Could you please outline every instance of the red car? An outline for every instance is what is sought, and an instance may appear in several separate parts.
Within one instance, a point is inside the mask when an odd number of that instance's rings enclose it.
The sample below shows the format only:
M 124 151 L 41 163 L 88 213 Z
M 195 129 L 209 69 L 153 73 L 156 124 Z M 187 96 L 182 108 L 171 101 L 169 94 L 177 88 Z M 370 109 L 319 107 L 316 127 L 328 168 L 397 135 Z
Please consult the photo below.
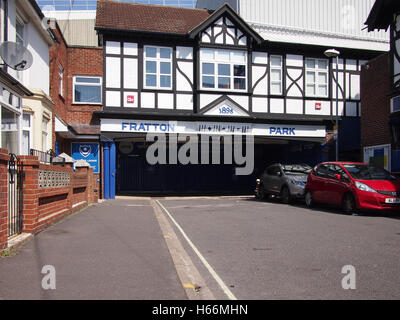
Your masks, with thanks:
M 381 168 L 364 163 L 346 162 L 325 162 L 314 167 L 308 176 L 305 191 L 305 201 L 307 206 L 310 207 L 315 203 L 324 203 L 337 206 L 341 206 L 346 213 L 356 212 L 358 210 L 400 210 L 400 181 L 389 172 Z

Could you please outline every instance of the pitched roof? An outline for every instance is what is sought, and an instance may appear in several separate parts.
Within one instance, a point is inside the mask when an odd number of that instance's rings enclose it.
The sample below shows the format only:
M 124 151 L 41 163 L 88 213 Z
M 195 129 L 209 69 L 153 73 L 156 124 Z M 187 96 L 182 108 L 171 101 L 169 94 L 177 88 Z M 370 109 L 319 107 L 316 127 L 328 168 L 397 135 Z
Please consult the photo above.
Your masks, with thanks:
M 197 26 L 203 22 L 210 16 L 210 11 L 203 9 L 193 9 L 177 7 L 172 7 L 157 5 L 147 5 L 135 3 L 130 3 L 105 0 L 99 0 L 97 6 L 96 20 L 95 29 L 105 29 L 150 32 L 154 32 L 185 35 Z
M 393 20 L 393 14 L 399 12 L 400 12 L 400 4 L 399 0 L 376 0 L 365 23 L 368 27 L 368 31 L 372 31 L 376 29 L 380 30 L 381 29 L 387 30 Z

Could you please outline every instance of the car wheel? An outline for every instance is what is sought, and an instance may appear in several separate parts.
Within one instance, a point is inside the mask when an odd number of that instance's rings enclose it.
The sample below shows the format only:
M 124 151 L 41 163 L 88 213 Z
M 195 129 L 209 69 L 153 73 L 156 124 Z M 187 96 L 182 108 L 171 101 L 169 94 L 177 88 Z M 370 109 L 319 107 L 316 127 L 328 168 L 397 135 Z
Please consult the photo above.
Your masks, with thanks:
M 314 203 L 311 191 L 309 190 L 308 190 L 305 195 L 305 202 L 307 207 L 311 208 L 314 204 Z
M 265 199 L 267 195 L 264 189 L 263 185 L 260 185 L 259 187 L 256 195 L 257 199 L 262 200 L 264 200 Z
M 291 197 L 289 188 L 285 186 L 285 187 L 282 188 L 280 196 L 281 200 L 284 204 L 289 204 L 291 201 Z
M 355 199 L 353 195 L 351 194 L 345 194 L 344 199 L 343 197 L 342 205 L 343 211 L 347 214 L 349 214 L 356 213 L 357 209 Z

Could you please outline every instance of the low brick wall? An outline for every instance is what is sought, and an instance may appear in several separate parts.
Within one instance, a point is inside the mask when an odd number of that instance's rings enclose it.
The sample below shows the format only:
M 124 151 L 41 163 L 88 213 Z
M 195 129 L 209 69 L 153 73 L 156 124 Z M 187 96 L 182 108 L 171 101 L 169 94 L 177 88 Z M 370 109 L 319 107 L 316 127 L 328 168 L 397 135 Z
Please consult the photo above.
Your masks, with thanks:
M 30 233 L 36 233 L 63 217 L 87 205 L 98 201 L 98 185 L 96 176 L 93 172 L 93 168 L 84 167 L 76 168 L 75 173 L 70 165 L 65 166 L 41 164 L 36 156 L 19 156 L 25 176 L 23 184 L 23 205 L 22 209 L 23 221 L 23 232 Z M 8 163 L 9 157 L 6 149 L 0 149 L 0 250 L 4 249 L 7 245 L 7 221 L 8 217 L 7 200 L 7 182 Z

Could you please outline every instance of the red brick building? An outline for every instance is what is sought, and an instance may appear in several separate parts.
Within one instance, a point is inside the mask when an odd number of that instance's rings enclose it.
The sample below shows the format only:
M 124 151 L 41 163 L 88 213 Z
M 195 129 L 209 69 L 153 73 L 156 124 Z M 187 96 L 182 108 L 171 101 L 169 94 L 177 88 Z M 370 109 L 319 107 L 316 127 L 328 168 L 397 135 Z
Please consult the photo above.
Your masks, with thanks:
M 380 165 L 393 172 L 400 172 L 400 57 L 399 53 L 400 35 L 400 3 L 397 1 L 385 1 L 377 0 L 372 8 L 366 23 L 369 31 L 385 29 L 386 31 L 390 26 L 390 32 L 391 48 L 389 52 L 369 61 L 361 70 L 361 103 L 362 107 L 361 118 L 361 144 L 363 149 L 364 161 Z
M 94 168 L 94 172 L 100 176 L 100 148 L 99 144 L 100 130 L 99 120 L 93 118 L 93 111 L 102 110 L 102 85 L 103 63 L 103 50 L 98 45 L 97 36 L 93 28 L 94 20 L 86 19 L 71 19 L 67 20 L 57 20 L 53 29 L 58 41 L 50 50 L 50 95 L 55 104 L 54 110 L 53 149 L 57 155 L 63 153 L 72 156 L 75 160 L 84 159 Z

